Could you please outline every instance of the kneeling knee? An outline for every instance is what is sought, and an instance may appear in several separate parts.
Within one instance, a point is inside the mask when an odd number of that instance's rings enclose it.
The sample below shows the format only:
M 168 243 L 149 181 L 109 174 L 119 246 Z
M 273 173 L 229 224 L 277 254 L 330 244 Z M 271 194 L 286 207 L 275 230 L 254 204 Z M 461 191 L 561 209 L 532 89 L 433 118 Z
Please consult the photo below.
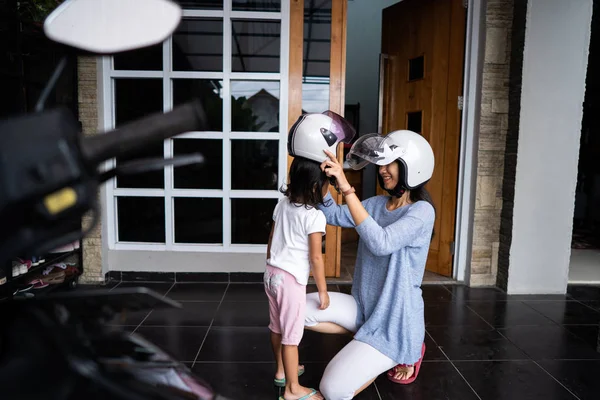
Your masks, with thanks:
M 320 391 L 324 398 L 328 400 L 350 400 L 354 397 L 354 393 L 348 391 L 348 387 L 343 385 L 338 382 L 334 382 L 323 380 L 320 384 Z

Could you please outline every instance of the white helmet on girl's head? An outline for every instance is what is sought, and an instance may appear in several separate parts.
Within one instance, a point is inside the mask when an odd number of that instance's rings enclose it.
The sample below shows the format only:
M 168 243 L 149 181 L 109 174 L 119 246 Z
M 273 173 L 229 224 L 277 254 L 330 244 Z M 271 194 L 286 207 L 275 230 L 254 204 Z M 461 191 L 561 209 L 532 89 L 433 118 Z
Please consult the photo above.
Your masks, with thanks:
M 397 160 L 403 165 L 403 173 L 400 177 L 400 183 L 404 189 L 411 190 L 424 184 L 431 179 L 434 169 L 435 160 L 432 148 L 425 138 L 419 134 L 408 130 L 400 130 L 392 132 L 385 136 L 377 134 L 371 134 L 360 137 L 353 145 L 347 157 L 349 165 L 354 169 L 358 170 L 370 163 L 378 165 L 387 165 Z
M 336 147 L 339 142 L 349 143 L 355 135 L 355 130 L 348 121 L 339 115 L 331 111 L 326 111 L 322 113 L 311 113 L 301 115 L 289 131 L 288 140 L 288 153 L 292 156 L 297 156 L 306 158 L 320 163 L 328 159 L 323 150 L 328 150 L 336 155 Z

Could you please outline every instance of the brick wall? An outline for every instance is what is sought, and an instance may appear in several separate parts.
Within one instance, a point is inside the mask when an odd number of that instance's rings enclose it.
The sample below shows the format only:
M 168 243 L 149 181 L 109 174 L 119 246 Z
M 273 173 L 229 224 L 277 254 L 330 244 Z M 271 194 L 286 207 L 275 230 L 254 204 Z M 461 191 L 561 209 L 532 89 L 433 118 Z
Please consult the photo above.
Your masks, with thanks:
M 474 286 L 495 285 L 498 266 L 498 250 L 500 246 L 500 230 L 503 201 L 503 184 L 505 151 L 509 118 L 509 80 L 513 14 L 513 0 L 489 0 L 486 16 L 486 43 L 483 72 L 481 114 L 478 157 L 476 199 L 474 221 L 473 249 L 471 263 L 471 279 L 470 284 Z
M 95 57 L 78 57 L 78 96 L 79 118 L 85 135 L 92 135 L 97 133 L 98 121 L 97 76 L 97 66 Z M 81 278 L 82 283 L 104 282 L 104 277 L 102 271 L 102 253 L 101 220 L 90 235 L 83 240 L 83 256 L 84 274 Z M 83 225 L 85 230 L 90 226 L 92 219 L 90 215 L 83 217 Z
M 503 199 L 503 206 L 501 215 L 500 238 L 498 261 L 497 286 L 507 290 L 510 248 L 512 240 L 512 227 L 515 179 L 517 160 L 517 151 L 519 132 L 523 55 L 524 48 L 527 6 L 527 0 L 514 0 L 509 82 L 509 118 L 504 159 L 504 171 L 502 195 Z

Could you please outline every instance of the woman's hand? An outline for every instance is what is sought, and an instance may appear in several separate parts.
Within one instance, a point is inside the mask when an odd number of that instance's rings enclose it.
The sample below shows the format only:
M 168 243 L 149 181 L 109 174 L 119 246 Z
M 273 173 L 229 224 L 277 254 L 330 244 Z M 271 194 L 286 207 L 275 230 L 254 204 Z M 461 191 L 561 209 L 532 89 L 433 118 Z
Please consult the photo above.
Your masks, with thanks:
M 320 167 L 322 171 L 324 171 L 328 177 L 335 177 L 337 181 L 338 188 L 343 192 L 351 188 L 351 186 L 348 182 L 344 172 L 343 167 L 339 162 L 334 154 L 326 150 L 323 150 L 329 159 L 323 162 Z

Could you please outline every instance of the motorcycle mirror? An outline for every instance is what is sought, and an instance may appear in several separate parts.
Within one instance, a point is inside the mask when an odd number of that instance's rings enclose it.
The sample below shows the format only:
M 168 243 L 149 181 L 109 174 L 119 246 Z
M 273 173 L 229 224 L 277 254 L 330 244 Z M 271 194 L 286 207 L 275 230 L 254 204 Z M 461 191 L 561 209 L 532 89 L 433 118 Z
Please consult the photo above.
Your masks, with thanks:
M 66 0 L 47 17 L 44 23 L 44 31 L 47 37 L 56 42 L 97 54 L 112 54 L 149 46 L 162 42 L 172 34 L 181 20 L 182 10 L 177 4 L 169 0 L 145 0 L 141 2 L 137 0 Z

